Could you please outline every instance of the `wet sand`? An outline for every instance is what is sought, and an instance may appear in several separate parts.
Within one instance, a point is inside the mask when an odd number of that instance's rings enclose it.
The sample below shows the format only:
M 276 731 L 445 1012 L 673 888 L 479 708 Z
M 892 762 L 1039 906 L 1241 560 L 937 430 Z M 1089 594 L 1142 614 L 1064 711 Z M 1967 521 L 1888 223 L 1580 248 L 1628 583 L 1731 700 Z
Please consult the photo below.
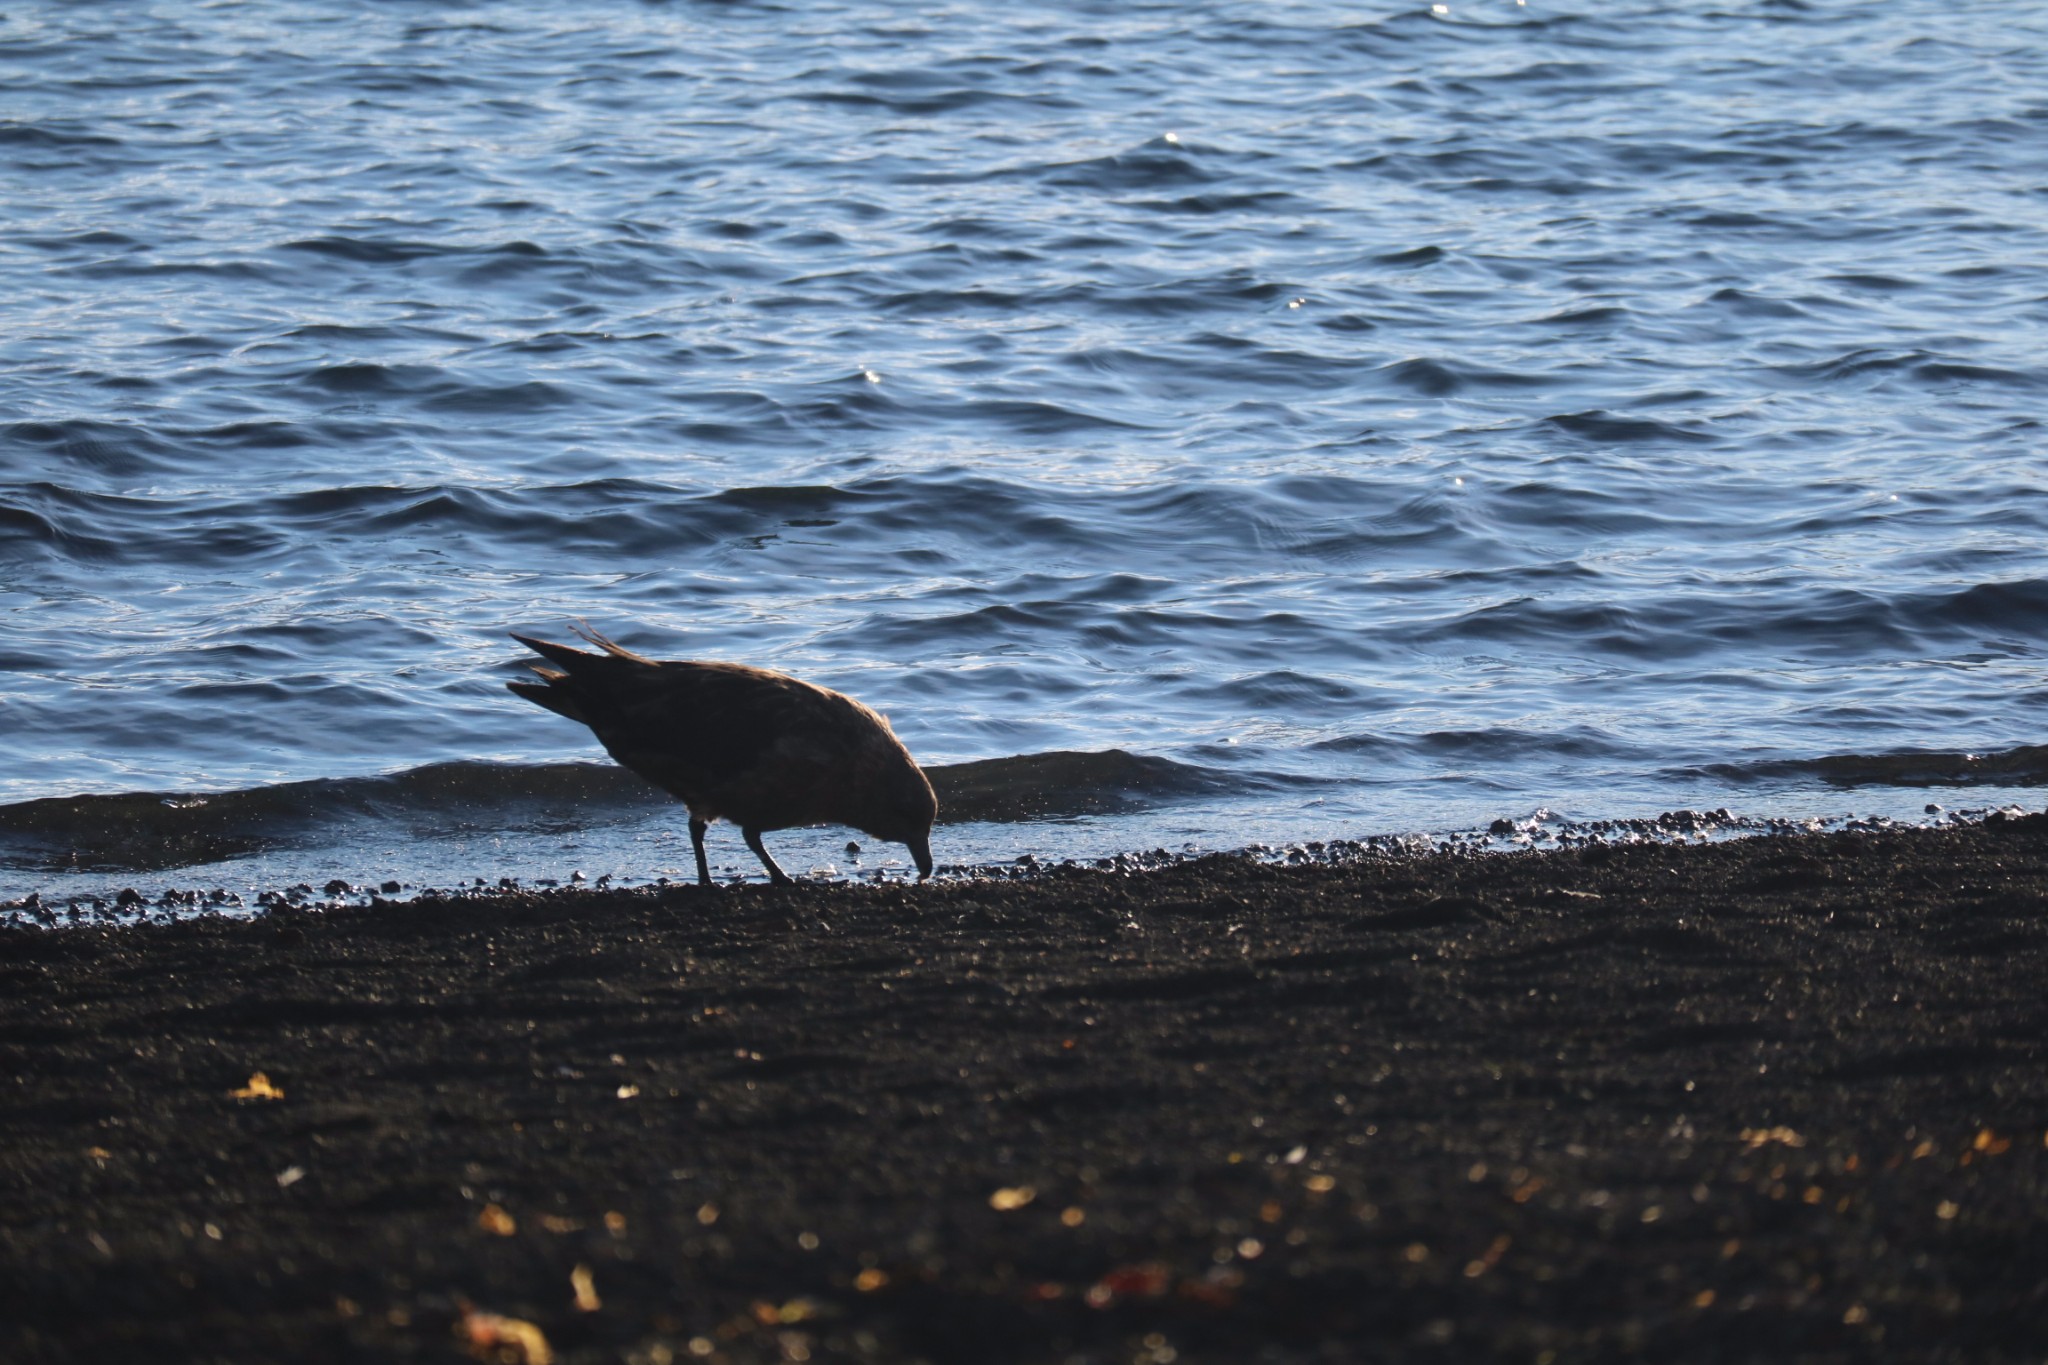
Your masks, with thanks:
M 523 892 L 146 927 L 0 931 L 0 1358 L 9 1361 L 687 1361 L 2038 1360 L 2048 1336 L 2048 816 L 1953 829 L 1284 869 L 1224 857 L 1133 876 L 1054 872 L 1025 881 L 906 886 Z

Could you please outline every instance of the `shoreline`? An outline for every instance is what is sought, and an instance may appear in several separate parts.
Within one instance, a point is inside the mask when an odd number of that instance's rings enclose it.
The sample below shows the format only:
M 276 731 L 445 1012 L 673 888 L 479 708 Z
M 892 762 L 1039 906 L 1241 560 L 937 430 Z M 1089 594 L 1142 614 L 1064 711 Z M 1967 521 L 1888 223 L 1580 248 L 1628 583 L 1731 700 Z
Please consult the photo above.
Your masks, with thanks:
M 250 904 L 264 893 L 305 884 L 307 900 L 337 880 L 364 894 L 396 880 L 407 894 L 472 887 L 476 873 L 541 886 L 610 874 L 622 885 L 694 873 L 679 806 L 661 790 L 608 760 L 520 764 L 491 761 L 432 762 L 393 772 L 297 780 L 217 791 L 138 790 L 46 796 L 0 805 L 0 922 L 32 894 L 48 906 L 145 900 L 160 908 Z M 997 876 L 1027 856 L 1041 868 L 1069 858 L 1097 866 L 1189 856 L 1330 845 L 1382 848 L 1504 843 L 1486 833 L 1505 826 L 1540 849 L 1599 839 L 1737 837 L 1815 830 L 1937 826 L 2036 807 L 2048 746 L 2020 746 L 1982 754 L 1923 751 L 1759 762 L 1756 772 L 1806 773 L 1818 786 L 1760 790 L 1724 783 L 1622 795 L 1551 790 L 1504 809 L 1499 793 L 1478 801 L 1443 792 L 1425 808 L 1321 810 L 1316 777 L 1239 772 L 1121 750 L 1035 752 L 926 768 L 941 801 L 938 854 L 954 873 Z M 849 830 L 778 830 L 773 845 L 813 876 L 868 878 L 880 865 L 907 872 L 909 859 L 865 840 L 863 856 L 844 856 Z M 737 838 L 721 831 L 711 849 L 720 877 L 745 879 L 759 870 Z M 1276 804 L 1273 783 L 1308 784 Z
M 1964 828 L 1989 820 L 2025 816 L 2025 805 L 1948 806 L 1927 802 L 1916 819 L 1883 814 L 1755 815 L 1682 807 L 1651 816 L 1564 818 L 1542 807 L 1526 818 L 1496 817 L 1484 824 L 1438 831 L 1305 838 L 1277 845 L 1258 841 L 1239 847 L 1159 847 L 1066 857 L 1053 853 L 939 864 L 936 886 L 1092 871 L 1122 875 L 1163 870 L 1210 858 L 1241 859 L 1263 866 L 1348 865 L 1363 861 L 1407 861 L 1443 854 L 1462 856 L 1558 852 L 1595 847 L 1769 839 L 1836 833 L 1873 834 Z M 176 864 L 50 870 L 42 882 L 21 864 L 0 864 L 23 883 L 0 894 L 0 932 L 11 927 L 135 927 L 214 913 L 241 917 L 266 914 L 275 905 L 319 911 L 418 901 L 574 890 L 655 891 L 695 884 L 680 866 L 640 875 L 587 874 L 576 868 L 552 868 L 553 875 L 456 876 L 443 884 L 378 875 L 357 880 L 325 870 L 297 877 L 273 867 L 267 882 L 246 880 L 249 868 L 233 864 Z M 814 889 L 912 883 L 915 871 L 883 844 L 883 863 L 868 867 L 855 855 L 848 870 L 815 866 L 796 879 Z M 720 888 L 766 887 L 768 880 L 756 867 L 729 861 L 721 864 Z
M 482 1311 L 533 1324 L 554 1360 L 1107 1360 L 1576 1359 L 1795 1359 L 2033 1359 L 2048 1333 L 2048 1066 L 2048 815 L 1933 828 L 1284 866 L 1221 855 L 1137 873 L 1049 869 L 1022 879 L 877 886 L 555 888 L 132 926 L 0 930 L 0 1054 L 13 1099 L 0 1116 L 0 1356 L 26 1362 L 153 1358 L 344 1360 L 518 1358 L 517 1334 L 479 1345 Z

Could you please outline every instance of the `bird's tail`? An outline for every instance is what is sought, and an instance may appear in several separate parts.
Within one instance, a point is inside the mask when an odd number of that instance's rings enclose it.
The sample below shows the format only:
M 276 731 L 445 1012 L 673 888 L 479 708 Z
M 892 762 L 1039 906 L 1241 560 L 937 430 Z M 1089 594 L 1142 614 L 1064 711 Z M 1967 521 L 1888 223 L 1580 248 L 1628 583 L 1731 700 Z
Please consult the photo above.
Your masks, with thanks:
M 636 663 L 650 663 L 654 661 L 618 645 L 610 639 L 580 620 L 573 628 L 579 637 L 603 650 L 606 655 Z
M 588 719 L 576 705 L 572 693 L 552 685 L 566 676 L 556 671 L 535 669 L 546 681 L 542 682 L 512 681 L 507 683 L 508 689 L 521 697 L 572 720 L 588 724 Z
M 513 633 L 511 637 L 558 667 L 529 664 L 531 670 L 543 680 L 539 683 L 523 681 L 508 682 L 509 691 L 570 719 L 589 725 L 590 718 L 579 704 L 575 677 L 580 670 L 587 678 L 594 664 L 601 671 L 615 660 L 636 663 L 652 662 L 622 647 L 580 622 L 575 630 L 582 639 L 598 646 L 604 653 L 595 654 L 566 645 Z

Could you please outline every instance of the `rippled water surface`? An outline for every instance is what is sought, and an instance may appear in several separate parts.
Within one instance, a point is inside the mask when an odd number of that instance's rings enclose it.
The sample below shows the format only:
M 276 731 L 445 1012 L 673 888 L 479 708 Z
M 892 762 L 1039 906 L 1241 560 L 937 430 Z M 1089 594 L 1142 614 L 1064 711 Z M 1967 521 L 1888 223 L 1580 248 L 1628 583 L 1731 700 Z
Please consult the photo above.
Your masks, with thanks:
M 984 3 L 555 5 L 495 4 L 29 4 L 0 15 L 0 813 L 43 833 L 8 845 L 0 892 L 180 867 L 175 877 L 522 875 L 571 866 L 648 875 L 688 863 L 668 809 L 559 764 L 599 756 L 586 731 L 514 699 L 512 629 L 559 635 L 580 619 L 652 654 L 746 659 L 847 689 L 883 708 L 927 765 L 1112 749 L 1164 764 L 1038 759 L 989 770 L 1014 799 L 962 798 L 941 860 L 1449 828 L 1546 807 L 1584 817 L 1720 804 L 1766 813 L 1916 811 L 1929 799 L 1991 803 L 2041 779 L 2048 613 L 2048 12 L 1999 0 L 1688 4 Z M 88 820 L 51 835 L 37 798 L 126 791 L 267 801 L 291 833 L 174 831 L 146 857 Z M 838 856 L 837 833 L 779 836 L 798 866 Z

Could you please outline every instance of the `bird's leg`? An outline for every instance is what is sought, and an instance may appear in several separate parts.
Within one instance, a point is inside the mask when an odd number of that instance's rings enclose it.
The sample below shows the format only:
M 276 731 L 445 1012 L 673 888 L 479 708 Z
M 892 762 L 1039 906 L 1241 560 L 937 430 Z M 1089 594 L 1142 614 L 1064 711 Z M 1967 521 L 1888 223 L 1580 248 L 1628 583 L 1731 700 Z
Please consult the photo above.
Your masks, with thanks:
M 708 868 L 705 846 L 705 839 L 708 826 L 708 822 L 693 815 L 689 822 L 689 829 L 693 846 L 700 886 L 708 887 L 713 885 Z
M 772 884 L 783 885 L 791 884 L 791 880 L 776 863 L 766 850 L 761 840 L 761 830 L 749 827 L 741 830 L 748 845 L 760 860 L 770 875 Z

